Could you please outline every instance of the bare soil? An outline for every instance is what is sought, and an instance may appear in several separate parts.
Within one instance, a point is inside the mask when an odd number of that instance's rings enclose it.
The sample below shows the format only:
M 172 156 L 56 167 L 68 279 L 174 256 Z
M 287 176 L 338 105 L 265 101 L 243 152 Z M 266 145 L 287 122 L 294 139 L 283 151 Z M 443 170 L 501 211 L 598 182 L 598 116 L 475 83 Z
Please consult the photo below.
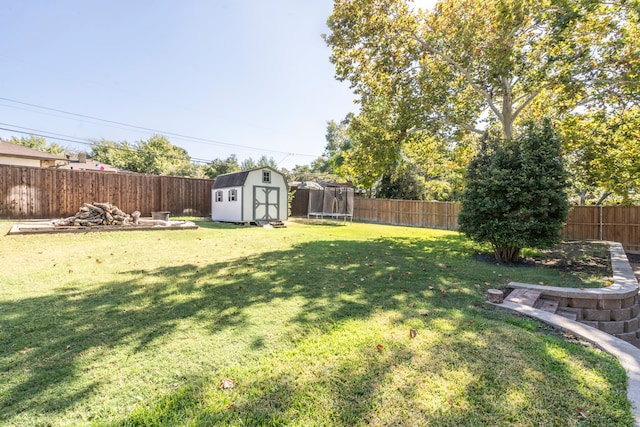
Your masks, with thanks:
M 609 249 L 609 245 L 601 242 L 581 241 L 567 241 L 557 245 L 552 249 L 540 251 L 542 255 L 528 258 L 525 260 L 536 265 L 538 265 L 552 268 L 567 272 L 578 273 L 592 275 L 598 275 L 604 277 L 611 277 L 612 274 Z
M 519 262 L 512 266 L 537 266 L 557 269 L 569 273 L 589 275 L 597 275 L 603 277 L 611 277 L 612 273 L 610 260 L 609 247 L 606 243 L 590 241 L 567 241 L 559 244 L 550 249 L 544 250 L 539 250 L 537 255 L 521 258 Z M 496 263 L 494 255 L 487 253 L 477 254 L 475 258 L 480 261 Z

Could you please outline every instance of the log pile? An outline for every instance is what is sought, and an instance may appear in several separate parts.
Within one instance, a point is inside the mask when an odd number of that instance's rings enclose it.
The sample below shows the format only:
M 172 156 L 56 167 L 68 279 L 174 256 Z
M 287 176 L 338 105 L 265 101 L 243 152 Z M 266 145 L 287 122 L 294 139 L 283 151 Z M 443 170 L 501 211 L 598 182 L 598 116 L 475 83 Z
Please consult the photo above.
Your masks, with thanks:
M 108 203 L 95 203 L 85 203 L 74 216 L 57 220 L 53 222 L 53 226 L 88 226 L 111 225 L 126 225 L 137 224 L 141 212 L 135 211 L 130 215 L 125 213 L 116 206 Z

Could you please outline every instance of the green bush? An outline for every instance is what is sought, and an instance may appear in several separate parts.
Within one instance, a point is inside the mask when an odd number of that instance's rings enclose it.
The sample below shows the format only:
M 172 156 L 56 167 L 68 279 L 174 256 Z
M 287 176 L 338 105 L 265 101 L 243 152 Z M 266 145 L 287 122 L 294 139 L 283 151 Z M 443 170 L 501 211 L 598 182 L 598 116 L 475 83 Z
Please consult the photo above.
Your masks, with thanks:
M 547 119 L 542 125 L 528 123 L 521 134 L 507 141 L 486 137 L 478 154 L 470 163 L 467 172 L 465 189 L 461 196 L 462 207 L 459 217 L 460 230 L 475 241 L 490 243 L 499 262 L 517 262 L 522 247 L 547 248 L 560 240 L 562 227 L 566 219 L 569 208 L 566 191 L 568 186 L 567 174 L 561 160 L 560 142 L 550 123 Z

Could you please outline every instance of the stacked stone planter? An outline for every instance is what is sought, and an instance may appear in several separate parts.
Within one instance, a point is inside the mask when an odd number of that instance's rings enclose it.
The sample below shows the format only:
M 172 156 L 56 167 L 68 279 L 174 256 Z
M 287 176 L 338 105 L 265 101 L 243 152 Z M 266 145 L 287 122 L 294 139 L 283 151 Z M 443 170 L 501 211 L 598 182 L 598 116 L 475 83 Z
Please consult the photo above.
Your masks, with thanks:
M 540 291 L 542 300 L 558 301 L 558 307 L 556 313 L 593 327 L 622 339 L 640 348 L 640 305 L 638 295 L 638 283 L 621 244 L 613 242 L 609 244 L 613 274 L 613 284 L 608 287 L 583 289 L 545 286 L 511 282 L 508 286 L 515 289 L 528 289 Z

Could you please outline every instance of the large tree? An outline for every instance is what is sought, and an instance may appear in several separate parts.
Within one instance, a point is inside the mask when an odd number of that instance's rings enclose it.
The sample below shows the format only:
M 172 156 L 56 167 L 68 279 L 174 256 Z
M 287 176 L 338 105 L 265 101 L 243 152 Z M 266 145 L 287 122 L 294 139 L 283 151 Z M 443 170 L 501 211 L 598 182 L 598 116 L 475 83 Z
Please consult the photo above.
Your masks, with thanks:
M 572 110 L 582 101 L 582 108 L 588 108 L 587 100 L 599 99 L 614 91 L 623 96 L 636 96 L 640 56 L 637 44 L 639 1 L 612 0 L 607 2 L 595 0 L 441 0 L 432 11 L 415 10 L 410 2 L 399 0 L 335 0 L 333 13 L 327 22 L 331 32 L 324 38 L 332 50 L 331 61 L 335 64 L 337 79 L 349 81 L 363 108 L 383 97 L 393 112 L 394 122 L 406 130 L 423 129 L 450 137 L 466 132 L 483 132 L 495 123 L 505 138 L 510 140 L 518 120 L 532 103 L 541 99 L 552 100 L 557 114 Z
M 594 203 L 598 205 L 610 200 L 614 202 L 628 204 L 633 202 L 632 196 L 640 194 L 640 106 L 635 105 L 631 107 L 608 108 L 569 116 L 560 126 L 565 144 L 564 150 L 568 168 L 572 175 L 574 189 L 580 196 L 580 204 Z

